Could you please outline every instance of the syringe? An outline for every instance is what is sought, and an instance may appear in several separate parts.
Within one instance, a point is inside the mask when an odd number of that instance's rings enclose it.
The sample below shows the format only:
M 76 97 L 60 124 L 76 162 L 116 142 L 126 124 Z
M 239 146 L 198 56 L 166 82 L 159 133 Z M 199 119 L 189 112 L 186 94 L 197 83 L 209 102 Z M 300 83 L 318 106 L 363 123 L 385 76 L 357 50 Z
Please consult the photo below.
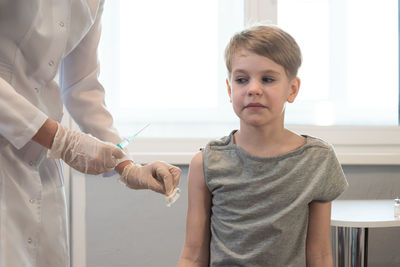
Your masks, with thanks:
M 117 144 L 118 147 L 122 149 L 123 149 L 128 146 L 131 141 L 141 132 L 151 124 L 149 123 L 137 132 L 131 136 L 123 139 L 119 144 Z

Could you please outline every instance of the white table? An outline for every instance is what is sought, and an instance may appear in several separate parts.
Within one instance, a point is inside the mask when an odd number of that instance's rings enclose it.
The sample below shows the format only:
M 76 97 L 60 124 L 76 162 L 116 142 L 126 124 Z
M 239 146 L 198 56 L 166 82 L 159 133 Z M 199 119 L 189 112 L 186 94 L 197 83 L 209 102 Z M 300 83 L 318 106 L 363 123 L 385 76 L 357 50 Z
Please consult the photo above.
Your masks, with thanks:
M 366 267 L 368 255 L 368 229 L 382 227 L 400 227 L 400 219 L 394 217 L 394 200 L 337 200 L 332 202 L 331 226 L 335 229 L 333 238 L 334 244 L 333 248 L 334 252 L 334 262 L 336 267 Z

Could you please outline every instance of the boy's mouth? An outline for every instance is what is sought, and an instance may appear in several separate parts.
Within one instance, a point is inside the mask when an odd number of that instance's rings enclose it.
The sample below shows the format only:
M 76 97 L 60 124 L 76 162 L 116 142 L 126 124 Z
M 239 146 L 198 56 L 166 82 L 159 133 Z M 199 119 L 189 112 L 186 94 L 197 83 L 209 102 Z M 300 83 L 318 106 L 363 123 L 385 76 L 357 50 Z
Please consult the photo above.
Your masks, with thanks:
M 252 109 L 262 108 L 266 108 L 266 106 L 262 104 L 257 102 L 252 102 L 254 103 L 250 103 L 245 106 L 245 108 Z

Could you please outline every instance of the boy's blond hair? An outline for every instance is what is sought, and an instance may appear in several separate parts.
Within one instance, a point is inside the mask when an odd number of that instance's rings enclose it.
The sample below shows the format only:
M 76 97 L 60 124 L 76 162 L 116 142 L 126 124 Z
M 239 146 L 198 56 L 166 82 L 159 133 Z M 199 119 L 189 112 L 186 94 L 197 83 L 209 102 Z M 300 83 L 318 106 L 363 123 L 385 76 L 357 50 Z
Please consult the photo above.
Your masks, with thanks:
M 232 37 L 225 50 L 225 61 L 228 72 L 229 78 L 231 78 L 232 66 L 232 61 L 235 55 L 242 49 L 248 50 L 258 55 L 266 57 L 270 59 L 284 68 L 287 75 L 290 79 L 296 77 L 299 66 L 300 67 L 302 59 L 300 49 L 293 37 L 281 29 L 275 26 L 270 26 L 260 25 L 258 26 L 254 26 L 237 33 Z

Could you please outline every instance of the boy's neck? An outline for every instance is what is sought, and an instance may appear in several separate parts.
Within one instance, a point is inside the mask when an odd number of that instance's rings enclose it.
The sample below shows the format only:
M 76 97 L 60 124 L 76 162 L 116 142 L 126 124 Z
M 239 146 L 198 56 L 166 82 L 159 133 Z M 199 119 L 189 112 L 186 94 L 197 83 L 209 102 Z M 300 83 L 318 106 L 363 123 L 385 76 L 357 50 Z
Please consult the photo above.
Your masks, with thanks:
M 272 157 L 281 155 L 299 148 L 305 144 L 305 138 L 294 133 L 283 127 L 283 125 L 279 127 L 271 127 L 267 126 L 259 127 L 241 125 L 240 130 L 234 134 L 234 143 L 248 153 L 256 156 L 265 157 Z

